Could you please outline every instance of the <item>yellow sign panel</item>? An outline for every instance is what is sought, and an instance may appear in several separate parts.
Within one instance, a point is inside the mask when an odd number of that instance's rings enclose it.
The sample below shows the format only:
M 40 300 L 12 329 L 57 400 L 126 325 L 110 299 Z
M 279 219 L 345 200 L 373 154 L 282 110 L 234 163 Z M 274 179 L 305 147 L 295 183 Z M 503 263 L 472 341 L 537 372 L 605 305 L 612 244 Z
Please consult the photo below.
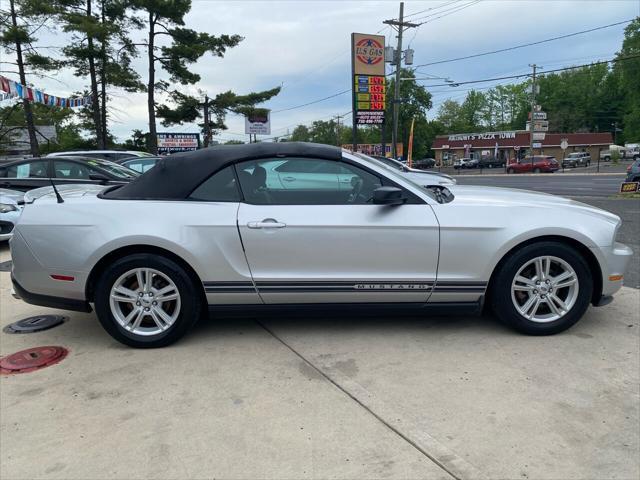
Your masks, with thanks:
M 385 44 L 385 36 L 356 33 L 352 33 L 352 51 L 353 73 L 357 75 L 372 75 L 385 76 L 384 50 Z
M 637 192 L 639 189 L 639 182 L 623 182 L 621 185 L 620 189 L 620 193 L 630 193 Z

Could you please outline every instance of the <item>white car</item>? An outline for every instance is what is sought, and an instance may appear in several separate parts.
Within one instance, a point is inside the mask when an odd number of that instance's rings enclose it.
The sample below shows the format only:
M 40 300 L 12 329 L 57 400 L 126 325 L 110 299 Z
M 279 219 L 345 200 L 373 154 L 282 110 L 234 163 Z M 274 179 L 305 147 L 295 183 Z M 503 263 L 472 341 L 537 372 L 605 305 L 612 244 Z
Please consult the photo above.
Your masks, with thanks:
M 9 240 L 13 234 L 13 231 L 21 213 L 22 208 L 21 204 L 24 196 L 24 192 L 8 189 L 0 188 L 0 242 L 3 241 Z
M 622 285 L 624 271 L 633 251 L 615 240 L 621 221 L 616 215 L 575 201 L 533 192 L 477 186 L 422 186 L 377 161 L 324 145 L 289 142 L 216 147 L 173 155 L 127 185 L 107 187 L 96 195 L 78 190 L 59 199 L 49 194 L 26 204 L 11 242 L 13 264 L 12 279 L 16 296 L 32 304 L 89 312 L 94 308 L 103 327 L 117 340 L 134 347 L 159 347 L 178 340 L 206 311 L 256 313 L 264 309 L 349 310 L 367 308 L 375 313 L 412 309 L 418 314 L 479 313 L 486 303 L 501 320 L 522 332 L 539 336 L 561 332 L 578 321 L 590 305 L 605 305 Z
M 82 151 L 73 151 L 57 152 L 48 154 L 47 157 L 56 157 L 60 156 L 69 157 L 69 156 L 88 157 L 107 160 L 118 163 L 123 160 L 129 158 L 136 158 L 153 157 L 153 155 L 149 153 L 140 151 L 118 150 L 86 150 Z

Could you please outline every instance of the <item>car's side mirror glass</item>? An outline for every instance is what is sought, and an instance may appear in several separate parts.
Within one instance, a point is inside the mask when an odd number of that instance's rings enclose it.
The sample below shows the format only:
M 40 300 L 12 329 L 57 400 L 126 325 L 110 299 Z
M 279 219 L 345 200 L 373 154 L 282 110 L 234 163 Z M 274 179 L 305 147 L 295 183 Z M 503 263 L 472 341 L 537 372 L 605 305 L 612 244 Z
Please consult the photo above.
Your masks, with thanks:
M 383 186 L 378 188 L 373 191 L 373 203 L 380 205 L 400 205 L 406 202 L 403 192 L 400 188 L 389 186 Z

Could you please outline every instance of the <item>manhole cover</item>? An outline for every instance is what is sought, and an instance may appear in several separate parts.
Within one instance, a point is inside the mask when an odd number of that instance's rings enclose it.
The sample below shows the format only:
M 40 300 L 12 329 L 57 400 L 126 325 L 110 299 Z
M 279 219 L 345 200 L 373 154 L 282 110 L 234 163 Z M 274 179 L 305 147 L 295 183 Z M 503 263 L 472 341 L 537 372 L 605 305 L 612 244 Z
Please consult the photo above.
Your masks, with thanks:
M 65 322 L 68 318 L 68 317 L 57 315 L 41 315 L 27 318 L 13 323 L 6 326 L 3 330 L 5 333 L 14 334 L 18 333 L 22 334 L 27 333 L 31 333 L 49 329 L 57 326 Z
M 36 370 L 41 369 L 59 362 L 67 356 L 68 350 L 62 347 L 56 346 L 42 346 L 20 351 L 0 359 L 0 374 L 14 374 L 31 372 Z
M 10 259 L 9 261 L 1 262 L 0 263 L 0 271 L 7 272 L 11 271 L 12 266 L 12 262 Z

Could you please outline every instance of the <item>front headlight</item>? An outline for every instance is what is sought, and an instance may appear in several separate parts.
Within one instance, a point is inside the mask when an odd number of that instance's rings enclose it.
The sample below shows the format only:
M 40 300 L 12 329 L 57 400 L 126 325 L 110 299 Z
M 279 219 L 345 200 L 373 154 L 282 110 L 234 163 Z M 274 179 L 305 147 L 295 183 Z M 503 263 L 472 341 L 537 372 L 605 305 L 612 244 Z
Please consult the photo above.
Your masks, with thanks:
M 8 204 L 0 203 L 0 213 L 7 213 L 18 210 L 17 206 L 16 206 L 12 204 Z

